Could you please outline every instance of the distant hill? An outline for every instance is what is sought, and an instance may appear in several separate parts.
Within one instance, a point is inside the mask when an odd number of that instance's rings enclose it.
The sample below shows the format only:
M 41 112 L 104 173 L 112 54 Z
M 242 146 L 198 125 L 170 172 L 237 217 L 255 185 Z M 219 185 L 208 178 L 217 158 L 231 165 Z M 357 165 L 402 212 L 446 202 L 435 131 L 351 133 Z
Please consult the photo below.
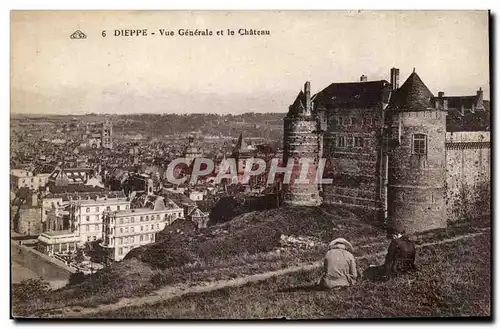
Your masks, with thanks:
M 47 121 L 56 123 L 60 123 L 73 121 L 82 122 L 98 122 L 108 119 L 112 120 L 115 134 L 134 132 L 153 137 L 165 135 L 188 134 L 195 132 L 201 135 L 222 136 L 238 137 L 239 133 L 244 133 L 244 137 L 257 137 L 269 140 L 282 140 L 283 119 L 287 113 L 256 113 L 250 112 L 237 115 L 228 114 L 224 115 L 195 113 L 191 114 L 142 114 L 124 115 L 98 114 L 76 115 L 63 115 L 13 114 L 10 120 L 39 120 L 43 118 Z

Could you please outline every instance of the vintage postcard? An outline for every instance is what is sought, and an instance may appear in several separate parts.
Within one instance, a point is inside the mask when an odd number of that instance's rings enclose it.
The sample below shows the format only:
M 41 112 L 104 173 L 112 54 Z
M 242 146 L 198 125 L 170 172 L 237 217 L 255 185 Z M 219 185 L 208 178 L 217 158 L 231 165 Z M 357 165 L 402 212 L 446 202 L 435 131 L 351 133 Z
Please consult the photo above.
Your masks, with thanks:
M 489 36 L 489 11 L 353 11 L 11 11 L 10 201 L 11 317 L 15 319 L 330 319 L 491 318 L 491 108 Z

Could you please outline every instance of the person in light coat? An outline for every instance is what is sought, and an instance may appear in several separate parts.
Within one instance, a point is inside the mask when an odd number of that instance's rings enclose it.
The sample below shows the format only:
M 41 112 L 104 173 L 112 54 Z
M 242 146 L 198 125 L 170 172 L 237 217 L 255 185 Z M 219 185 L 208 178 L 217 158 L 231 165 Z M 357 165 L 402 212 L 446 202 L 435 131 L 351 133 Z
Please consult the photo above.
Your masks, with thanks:
M 320 285 L 325 288 L 345 287 L 354 285 L 358 276 L 355 259 L 352 253 L 353 249 L 352 245 L 346 240 L 342 238 L 338 238 L 329 243 L 329 249 L 325 256 L 324 263 L 324 272 L 320 281 Z

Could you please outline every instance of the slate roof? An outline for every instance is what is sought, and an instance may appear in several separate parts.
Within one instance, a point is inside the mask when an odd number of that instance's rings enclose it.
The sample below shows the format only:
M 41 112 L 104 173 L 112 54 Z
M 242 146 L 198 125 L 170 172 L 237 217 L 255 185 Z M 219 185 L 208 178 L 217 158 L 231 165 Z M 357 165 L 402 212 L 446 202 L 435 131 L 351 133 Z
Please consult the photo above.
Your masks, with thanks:
M 491 114 L 489 109 L 490 105 L 490 101 L 483 101 L 484 110 L 477 110 L 473 113 L 469 110 L 464 110 L 463 116 L 460 109 L 453 109 L 449 110 L 446 119 L 446 129 L 448 132 L 467 131 L 491 131 Z
M 238 155 L 244 153 L 249 153 L 251 150 L 248 149 L 248 146 L 243 137 L 242 133 L 240 133 L 239 137 L 235 146 L 232 153 L 234 157 L 234 155 Z
M 413 72 L 403 84 L 401 87 L 393 92 L 389 105 L 389 109 L 404 111 L 406 110 L 413 111 L 425 110 L 433 107 L 431 101 L 434 96 L 421 79 L 416 72 Z
M 446 96 L 441 99 L 446 99 L 448 102 L 448 109 L 461 109 L 462 105 L 465 109 L 472 109 L 472 106 L 477 104 L 477 96 Z M 433 101 L 440 98 L 436 97 L 431 100 Z
M 194 218 L 204 217 L 208 217 L 208 214 L 205 213 L 198 208 L 196 207 L 197 208 L 193 208 L 188 214 L 189 217 Z
M 185 204 L 196 206 L 195 202 L 185 195 L 181 193 L 176 193 L 168 191 L 164 189 L 163 189 L 161 193 L 161 194 L 164 198 L 172 200 L 177 205 L 181 206 Z
M 43 174 L 51 174 L 54 170 L 55 169 L 53 165 L 47 164 L 36 164 L 34 169 L 33 171 L 34 175 Z
M 105 189 L 100 187 L 87 185 L 68 185 L 66 186 L 50 186 L 49 189 L 51 194 L 75 193 L 94 193 L 98 192 L 100 193 L 104 193 L 109 192 Z M 113 191 L 112 193 L 124 193 L 121 191 Z
M 101 200 L 105 198 L 114 199 L 118 198 L 123 199 L 126 197 L 123 191 L 107 191 L 105 192 L 87 192 L 81 193 L 77 192 L 71 193 L 51 193 L 45 196 L 46 199 L 51 198 L 60 198 L 64 201 L 75 200 L 85 200 L 89 199 L 94 200 L 99 199 Z
M 305 111 L 305 106 L 303 103 L 303 101 L 305 97 L 305 95 L 302 90 L 301 90 L 297 96 L 293 104 L 289 106 L 289 111 L 287 116 L 289 117 L 303 114 Z
M 312 99 L 316 107 L 319 106 L 323 106 L 327 108 L 372 108 L 387 100 L 388 96 L 388 89 L 389 83 L 385 80 L 381 80 L 377 81 L 360 82 L 346 83 L 333 83 L 312 97 Z
M 86 179 L 87 179 L 89 174 L 92 169 L 88 168 L 55 168 L 49 177 L 49 180 L 53 181 L 58 180 L 67 180 L 69 184 L 81 183 L 85 183 Z

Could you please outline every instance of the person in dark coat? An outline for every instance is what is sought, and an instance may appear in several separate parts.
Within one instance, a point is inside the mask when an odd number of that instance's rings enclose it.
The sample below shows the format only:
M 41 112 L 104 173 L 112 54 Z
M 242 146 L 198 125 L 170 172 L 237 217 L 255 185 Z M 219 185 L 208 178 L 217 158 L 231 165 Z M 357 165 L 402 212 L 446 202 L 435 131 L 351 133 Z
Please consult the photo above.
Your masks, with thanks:
M 394 275 L 417 270 L 415 263 L 416 250 L 414 242 L 408 236 L 403 233 L 398 232 L 394 230 L 389 230 L 389 236 L 392 240 L 388 248 L 388 250 L 382 270 L 382 276 L 386 278 Z

